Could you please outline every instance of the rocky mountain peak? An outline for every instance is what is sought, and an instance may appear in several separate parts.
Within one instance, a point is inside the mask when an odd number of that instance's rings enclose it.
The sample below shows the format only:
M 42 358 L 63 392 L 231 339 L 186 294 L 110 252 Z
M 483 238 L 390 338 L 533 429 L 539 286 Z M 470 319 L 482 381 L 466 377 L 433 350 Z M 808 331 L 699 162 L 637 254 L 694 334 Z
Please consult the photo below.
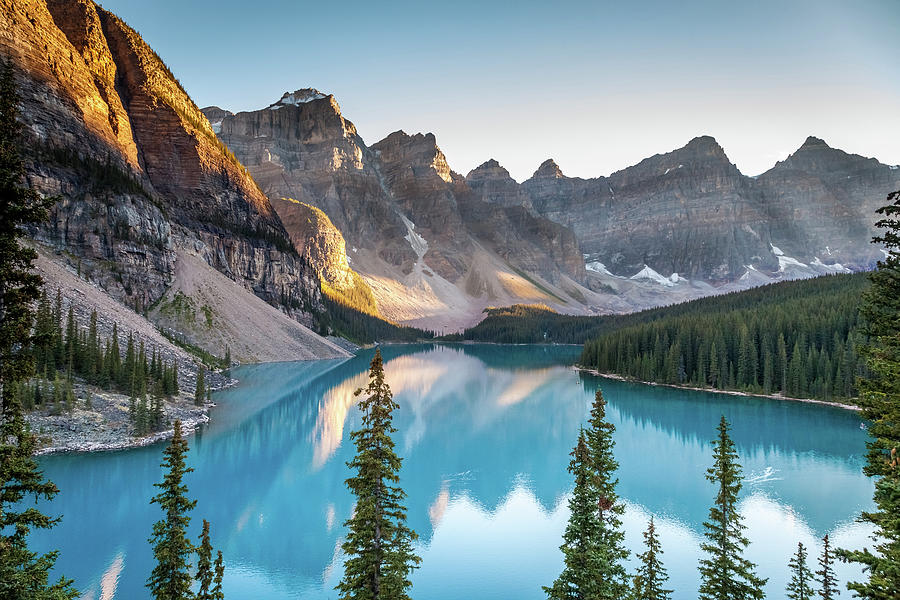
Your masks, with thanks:
M 551 157 L 542 163 L 535 172 L 532 177 L 535 178 L 545 178 L 560 179 L 565 177 L 559 166 L 557 164 Z
M 804 142 L 799 149 L 814 149 L 830 148 L 826 142 L 823 139 L 812 136 L 808 136 Z
M 330 95 L 321 92 L 313 88 L 304 88 L 291 92 L 287 91 L 282 95 L 281 99 L 272 105 L 273 107 L 277 105 L 298 105 L 326 98 Z
M 777 163 L 768 173 L 777 173 L 784 170 L 799 171 L 831 179 L 835 177 L 845 177 L 849 174 L 856 175 L 859 170 L 877 169 L 881 165 L 876 160 L 848 153 L 830 146 L 820 138 L 809 136 L 799 148 L 784 160 Z
M 720 158 L 728 160 L 724 150 L 712 136 L 705 135 L 694 138 L 685 146 L 676 152 L 680 152 L 684 151 L 689 152 L 695 155 L 702 156 Z
M 416 168 L 426 167 L 434 170 L 440 178 L 449 183 L 453 181 L 452 173 L 444 155 L 436 143 L 436 139 L 433 133 L 410 135 L 399 129 L 371 147 L 378 153 L 383 163 L 387 165 L 396 164 L 406 164 Z
M 482 181 L 488 179 L 505 180 L 512 179 L 508 171 L 493 158 L 488 160 L 471 171 L 466 176 L 466 180 L 470 185 L 474 182 Z

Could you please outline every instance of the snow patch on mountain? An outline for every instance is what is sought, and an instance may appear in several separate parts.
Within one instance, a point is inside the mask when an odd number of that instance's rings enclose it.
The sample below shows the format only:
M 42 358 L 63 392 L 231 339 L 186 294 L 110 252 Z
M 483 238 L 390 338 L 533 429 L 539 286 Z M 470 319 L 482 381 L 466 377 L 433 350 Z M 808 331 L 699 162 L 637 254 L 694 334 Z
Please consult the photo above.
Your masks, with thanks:
M 620 277 L 615 275 L 609 271 L 602 262 L 597 261 L 593 261 L 585 264 L 585 268 L 590 271 L 598 273 L 604 275 L 612 277 Z
M 668 277 L 666 277 L 657 272 L 645 264 L 642 270 L 629 278 L 632 280 L 649 280 L 664 286 L 667 287 L 673 287 L 679 283 L 688 281 L 677 273 L 673 273 Z
M 809 269 L 808 265 L 807 265 L 794 258 L 780 254 L 776 254 L 779 264 L 779 272 L 784 272 L 787 267 L 797 267 L 805 269 Z
M 814 259 L 811 263 L 811 265 L 819 268 L 831 273 L 852 273 L 851 269 L 844 266 L 840 263 L 836 263 L 829 265 L 822 262 L 818 257 L 814 257 Z
M 420 261 L 428 251 L 428 242 L 421 235 L 416 232 L 414 223 L 405 216 L 401 214 L 400 216 L 407 228 L 408 232 L 404 237 L 408 242 L 417 255 Z
M 809 270 L 809 265 L 806 264 L 794 258 L 785 255 L 781 249 L 770 242 L 770 247 L 773 253 L 777 257 L 779 264 L 779 272 L 785 272 L 786 268 L 799 268 Z
M 296 105 L 310 102 L 314 100 L 323 99 L 327 97 L 326 95 L 321 93 L 314 89 L 305 89 L 289 93 L 285 93 L 279 101 L 278 104 L 287 105 Z

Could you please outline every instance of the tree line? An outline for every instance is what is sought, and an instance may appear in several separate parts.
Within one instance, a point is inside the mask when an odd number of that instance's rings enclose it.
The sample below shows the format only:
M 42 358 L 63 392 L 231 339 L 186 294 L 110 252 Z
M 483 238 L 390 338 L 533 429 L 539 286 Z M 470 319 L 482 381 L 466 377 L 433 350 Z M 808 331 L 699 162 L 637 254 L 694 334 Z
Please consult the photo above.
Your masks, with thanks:
M 780 302 L 757 302 L 758 295 L 743 292 L 720 303 L 700 303 L 692 310 L 612 331 L 585 343 L 580 363 L 604 373 L 613 373 L 645 381 L 800 397 L 834 400 L 857 397 L 857 378 L 866 372 L 857 347 L 866 341 L 860 329 L 859 299 L 869 285 L 865 274 L 828 276 L 789 284 L 794 294 Z M 773 291 L 787 283 L 769 287 Z
M 177 359 L 166 361 L 155 347 L 149 355 L 142 340 L 136 343 L 133 333 L 129 333 L 124 353 L 120 350 L 118 328 L 114 322 L 111 334 L 107 337 L 99 333 L 96 310 L 92 311 L 87 329 L 79 327 L 75 320 L 73 306 L 69 306 L 64 326 L 61 291 L 57 290 L 55 302 L 51 303 L 46 293 L 42 293 L 37 304 L 31 343 L 26 346 L 35 364 L 36 377 L 22 380 L 12 385 L 20 404 L 27 410 L 35 408 L 48 408 L 53 412 L 72 411 L 76 401 L 72 383 L 77 379 L 105 390 L 129 395 L 129 418 L 135 434 L 140 436 L 162 429 L 166 424 L 164 416 L 164 401 L 180 394 Z M 89 392 L 85 401 L 89 409 L 91 400 Z

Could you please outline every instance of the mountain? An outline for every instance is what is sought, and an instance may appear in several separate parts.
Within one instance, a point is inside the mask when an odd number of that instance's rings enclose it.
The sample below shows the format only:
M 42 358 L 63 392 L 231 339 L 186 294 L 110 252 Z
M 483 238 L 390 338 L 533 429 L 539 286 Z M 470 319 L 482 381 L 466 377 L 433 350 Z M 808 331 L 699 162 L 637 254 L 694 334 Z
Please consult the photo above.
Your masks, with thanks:
M 264 335 L 252 343 L 238 340 L 241 332 L 227 327 L 228 306 L 245 305 L 244 326 L 276 330 L 295 343 L 280 356 L 302 358 L 345 355 L 343 351 L 305 328 L 322 302 L 317 274 L 298 254 L 273 207 L 235 156 L 217 139 L 211 125 L 156 53 L 124 21 L 89 0 L 17 0 L 2 3 L 0 53 L 13 64 L 21 105 L 29 183 L 43 194 L 58 196 L 49 223 L 33 229 L 34 241 L 55 251 L 55 258 L 120 302 L 163 322 L 178 337 L 220 356 L 229 343 L 239 359 L 250 360 L 276 355 Z M 190 310 L 162 311 L 176 305 Z
M 609 176 L 592 179 L 567 178 L 551 159 L 542 164 L 532 177 L 520 186 L 527 198 L 522 204 L 551 219 L 573 229 L 594 271 L 607 276 L 654 278 L 653 273 L 671 281 L 683 279 L 719 285 L 744 282 L 757 284 L 767 280 L 870 268 L 881 254 L 871 244 L 876 208 L 882 204 L 888 192 L 900 187 L 900 171 L 877 161 L 832 149 L 824 141 L 810 137 L 796 153 L 756 179 L 742 175 L 713 138 L 705 135 L 672 152 L 654 156 Z
M 842 264 L 853 269 L 866 268 L 882 257 L 881 252 L 869 243 L 877 216 L 876 209 L 883 206 L 888 193 L 900 188 L 900 169 L 880 163 L 874 159 L 851 154 L 829 147 L 821 138 L 809 137 L 798 150 L 756 179 L 755 183 L 764 195 L 772 239 L 784 252 L 805 262 L 824 261 L 833 264 Z
M 332 95 L 308 88 L 287 93 L 264 109 L 233 114 L 215 106 L 203 109 L 221 140 L 242 162 L 279 209 L 290 206 L 276 199 L 291 199 L 322 210 L 347 241 L 351 251 L 344 256 L 333 246 L 336 255 L 323 261 L 337 263 L 346 260 L 373 293 L 379 314 L 399 322 L 432 328 L 454 328 L 477 321 L 486 305 L 519 302 L 546 302 L 564 310 L 586 312 L 586 276 L 582 254 L 573 232 L 519 205 L 500 206 L 482 199 L 462 176 L 452 171 L 433 134 L 408 135 L 401 130 L 370 146 L 365 144 Z M 286 220 L 287 229 L 293 236 L 295 225 Z

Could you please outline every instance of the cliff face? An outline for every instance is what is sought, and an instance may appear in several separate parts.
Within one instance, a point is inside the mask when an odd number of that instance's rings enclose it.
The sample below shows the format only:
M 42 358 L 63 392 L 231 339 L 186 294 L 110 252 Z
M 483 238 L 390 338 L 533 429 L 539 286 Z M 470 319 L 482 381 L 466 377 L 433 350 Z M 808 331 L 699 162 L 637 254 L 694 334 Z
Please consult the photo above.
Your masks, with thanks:
M 320 277 L 331 286 L 343 288 L 354 286 L 354 279 L 347 259 L 345 241 L 339 230 L 335 227 L 324 212 L 310 205 L 291 199 L 279 199 L 272 202 L 286 228 L 290 231 L 291 239 L 297 249 L 306 260 L 317 269 Z
M 372 146 L 380 172 L 389 191 L 403 212 L 414 223 L 418 234 L 428 241 L 428 250 L 424 257 L 425 264 L 447 280 L 455 281 L 467 271 L 470 265 L 468 258 L 472 251 L 472 242 L 470 234 L 464 225 L 456 195 L 462 183 L 458 175 L 451 173 L 445 157 L 438 147 L 433 134 L 418 134 L 411 136 L 399 130 Z
M 21 120 L 25 123 L 28 179 L 40 192 L 61 197 L 52 210 L 50 224 L 33 231 L 35 239 L 58 249 L 89 278 L 121 302 L 144 309 L 161 298 L 174 279 L 177 252 L 190 252 L 268 302 L 276 305 L 286 297 L 294 299 L 286 309 L 302 320 L 310 318 L 297 308 L 320 305 L 317 274 L 296 254 L 278 217 L 247 171 L 216 137 L 212 127 L 161 60 L 133 29 L 89 0 L 0 0 L 0 53 L 13 64 L 21 100 Z

